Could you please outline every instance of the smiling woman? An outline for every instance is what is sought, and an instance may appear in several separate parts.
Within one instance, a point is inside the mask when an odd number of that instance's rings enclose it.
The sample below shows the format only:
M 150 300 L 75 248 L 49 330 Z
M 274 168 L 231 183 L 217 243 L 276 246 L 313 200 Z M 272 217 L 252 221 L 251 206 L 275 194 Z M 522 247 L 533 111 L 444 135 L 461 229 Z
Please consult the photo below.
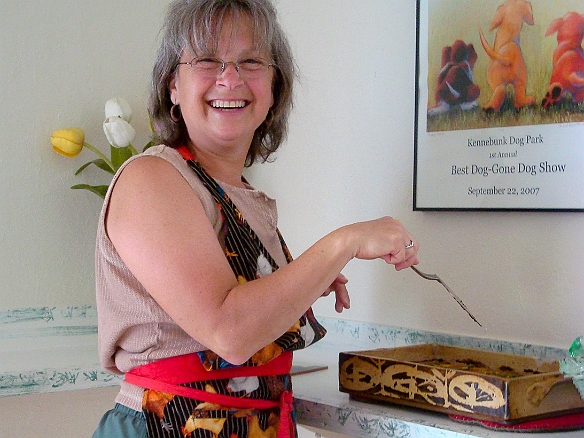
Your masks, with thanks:
M 262 125 L 266 125 L 266 130 L 270 129 L 269 124 L 274 116 L 267 117 L 274 104 L 272 89 L 275 74 L 273 62 L 265 60 L 270 54 L 255 48 L 251 19 L 244 17 L 239 18 L 233 12 L 221 29 L 221 36 L 216 54 L 223 58 L 236 60 L 227 62 L 207 55 L 199 56 L 192 47 L 185 50 L 169 85 L 171 102 L 180 108 L 190 141 L 189 147 L 199 161 L 204 162 L 207 156 L 215 154 L 218 148 L 223 148 L 225 154 L 231 154 L 233 149 L 241 149 L 250 166 L 252 158 L 248 156 L 256 149 L 261 150 L 263 141 L 261 137 L 263 130 L 257 130 Z M 241 176 L 238 170 L 232 177 L 223 172 L 212 175 L 216 178 L 234 185 L 241 185 Z M 266 149 L 268 155 L 278 146 L 274 144 L 272 150 Z
M 106 414 L 94 437 L 110 436 L 128 421 L 139 436 L 159 437 L 173 430 L 177 436 L 205 436 L 207 432 L 233 437 L 295 436 L 290 374 L 292 351 L 303 349 L 320 340 L 326 332 L 313 315 L 311 306 L 319 297 L 334 292 L 338 313 L 350 306 L 342 269 L 353 257 L 367 260 L 380 258 L 400 270 L 417 263 L 417 243 L 400 222 L 388 217 L 343 227 L 326 235 L 293 261 L 278 229 L 275 201 L 253 187 L 242 176 L 244 167 L 267 159 L 284 142 L 291 107 L 294 71 L 291 51 L 269 0 L 178 0 L 170 4 L 159 54 L 154 68 L 150 112 L 161 144 L 127 160 L 114 177 L 105 199 L 98 226 L 96 262 L 100 355 L 103 366 L 112 373 L 125 374 L 115 410 Z
M 189 138 L 186 126 L 180 118 L 173 118 L 173 108 L 178 109 L 169 94 L 169 88 L 180 65 L 191 67 L 191 74 L 210 79 L 217 79 L 231 63 L 242 79 L 256 81 L 270 74 L 273 80 L 273 105 L 270 107 L 268 117 L 256 132 L 250 148 L 246 163 L 249 167 L 258 156 L 265 160 L 275 151 L 286 137 L 291 106 L 295 73 L 293 57 L 288 43 L 278 23 L 267 18 L 267 13 L 255 5 L 247 27 L 242 29 L 229 27 L 238 23 L 238 18 L 244 11 L 236 8 L 232 10 L 222 10 L 215 5 L 202 5 L 193 11 L 182 5 L 176 4 L 169 10 L 167 20 L 177 23 L 175 28 L 168 28 L 165 35 L 166 49 L 160 51 L 154 67 L 153 82 L 153 92 L 150 99 L 151 112 L 159 134 L 161 143 L 171 146 L 183 145 Z M 222 60 L 217 52 L 222 37 L 224 44 L 237 36 L 237 31 L 244 30 L 249 33 L 246 38 L 251 39 L 246 50 L 234 59 Z M 189 43 L 185 48 L 183 39 L 186 35 Z M 223 21 L 228 24 L 223 30 Z

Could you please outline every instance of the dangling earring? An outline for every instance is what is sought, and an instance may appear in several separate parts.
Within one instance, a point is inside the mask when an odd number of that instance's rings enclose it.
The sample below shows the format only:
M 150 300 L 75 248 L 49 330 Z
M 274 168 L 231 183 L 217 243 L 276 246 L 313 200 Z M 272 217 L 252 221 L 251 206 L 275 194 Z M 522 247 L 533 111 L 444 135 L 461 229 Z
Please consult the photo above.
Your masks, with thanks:
M 181 114 L 180 106 L 177 104 L 173 104 L 170 110 L 170 117 L 173 122 L 177 124 L 181 121 L 182 117 L 182 112 Z
M 268 111 L 268 113 L 265 120 L 264 119 L 264 123 L 266 127 L 270 127 L 274 120 L 274 113 L 271 107 Z

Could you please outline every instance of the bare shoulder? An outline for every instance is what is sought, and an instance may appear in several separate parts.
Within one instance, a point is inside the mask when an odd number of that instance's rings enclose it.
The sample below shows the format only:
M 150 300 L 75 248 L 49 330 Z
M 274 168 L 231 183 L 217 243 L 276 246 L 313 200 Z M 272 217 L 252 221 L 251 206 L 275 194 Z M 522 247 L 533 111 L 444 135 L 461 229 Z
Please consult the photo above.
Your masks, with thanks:
M 128 163 L 120 175 L 112 193 L 112 199 L 121 197 L 128 193 L 135 195 L 147 191 L 154 191 L 154 192 L 167 190 L 171 184 L 186 185 L 186 183 L 176 168 L 166 160 L 162 158 L 154 156 L 143 156 Z
M 188 223 L 201 225 L 197 228 L 210 226 L 199 198 L 176 168 L 164 159 L 153 156 L 146 156 L 135 160 L 128 164 L 119 176 L 112 192 L 107 214 L 106 227 L 108 234 L 116 246 L 131 237 L 135 239 L 137 233 L 147 234 L 153 237 L 158 233 L 175 231 Z

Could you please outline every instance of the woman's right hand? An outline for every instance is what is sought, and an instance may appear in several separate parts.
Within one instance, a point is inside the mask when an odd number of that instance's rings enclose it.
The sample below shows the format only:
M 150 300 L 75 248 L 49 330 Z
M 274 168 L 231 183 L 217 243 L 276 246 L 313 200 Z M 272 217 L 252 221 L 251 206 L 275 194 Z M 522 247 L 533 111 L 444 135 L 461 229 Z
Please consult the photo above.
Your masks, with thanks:
M 353 257 L 359 259 L 370 260 L 379 258 L 383 259 L 386 263 L 394 265 L 396 270 L 401 270 L 406 268 L 419 262 L 417 255 L 419 246 L 416 240 L 406 229 L 399 220 L 387 216 L 378 219 L 369 221 L 352 224 L 344 227 L 338 230 L 347 233 L 353 246 Z M 412 244 L 413 242 L 413 247 L 405 248 Z

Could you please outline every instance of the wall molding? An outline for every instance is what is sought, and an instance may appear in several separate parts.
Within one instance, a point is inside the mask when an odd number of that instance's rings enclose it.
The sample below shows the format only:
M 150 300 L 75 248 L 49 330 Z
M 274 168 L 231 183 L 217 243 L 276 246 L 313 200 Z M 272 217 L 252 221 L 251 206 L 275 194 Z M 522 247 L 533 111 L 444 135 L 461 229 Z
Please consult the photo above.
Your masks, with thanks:
M 82 306 L 28 308 L 0 311 L 0 349 L 2 356 L 0 363 L 0 397 L 27 394 L 93 388 L 118 385 L 121 378 L 106 372 L 101 368 L 97 352 L 97 312 L 94 305 L 80 305 Z
M 2 356 L 0 363 L 0 397 L 36 393 L 95 388 L 118 385 L 122 377 L 105 372 L 100 365 L 97 350 L 97 309 L 93 304 L 80 306 L 28 308 L 0 311 L 0 349 Z M 327 329 L 327 344 L 342 345 L 344 351 L 355 349 L 383 348 L 424 343 L 436 343 L 547 358 L 564 358 L 568 352 L 557 348 L 422 331 L 404 328 L 329 318 L 317 317 Z

